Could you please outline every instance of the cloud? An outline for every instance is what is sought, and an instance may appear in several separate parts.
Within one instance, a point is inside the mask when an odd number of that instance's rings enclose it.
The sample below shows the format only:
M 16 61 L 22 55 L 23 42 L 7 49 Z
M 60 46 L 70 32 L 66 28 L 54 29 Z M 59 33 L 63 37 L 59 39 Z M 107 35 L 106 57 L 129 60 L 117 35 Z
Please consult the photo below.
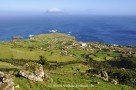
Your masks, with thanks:
M 48 13 L 61 13 L 63 11 L 61 9 L 57 8 L 50 8 L 52 9 L 48 9 L 47 12 Z

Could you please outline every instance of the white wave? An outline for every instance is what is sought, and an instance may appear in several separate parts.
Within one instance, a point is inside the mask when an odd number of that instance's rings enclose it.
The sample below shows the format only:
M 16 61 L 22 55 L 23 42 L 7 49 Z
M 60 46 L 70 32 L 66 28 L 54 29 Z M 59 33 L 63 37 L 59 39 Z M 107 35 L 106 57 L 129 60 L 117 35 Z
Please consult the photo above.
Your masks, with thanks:
M 49 32 L 54 33 L 58 32 L 58 30 L 49 30 Z

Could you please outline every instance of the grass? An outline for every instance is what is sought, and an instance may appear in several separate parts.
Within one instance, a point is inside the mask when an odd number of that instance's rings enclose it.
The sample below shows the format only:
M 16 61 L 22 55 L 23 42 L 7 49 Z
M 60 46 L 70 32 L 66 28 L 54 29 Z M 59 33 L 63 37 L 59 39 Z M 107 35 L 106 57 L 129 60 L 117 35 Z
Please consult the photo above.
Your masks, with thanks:
M 66 42 L 77 42 L 74 37 L 69 36 L 64 34 L 56 33 L 54 34 L 47 34 L 45 35 L 43 34 L 35 36 L 34 39 L 30 40 L 30 39 L 16 41 L 10 42 L 0 43 L 0 59 L 2 59 L 2 61 L 0 61 L 0 69 L 2 70 L 15 68 L 19 69 L 24 63 L 29 62 L 35 61 L 39 60 L 39 56 L 41 55 L 45 57 L 48 61 L 51 61 L 67 63 L 71 61 L 82 61 L 85 59 L 81 56 L 84 54 L 88 54 L 92 53 L 90 57 L 97 61 L 106 61 L 106 58 L 110 60 L 110 59 L 121 56 L 119 55 L 121 54 L 113 51 L 109 52 L 108 51 L 96 50 L 95 52 L 95 46 L 93 46 L 93 43 L 91 48 L 87 47 L 88 48 L 82 48 L 79 46 L 72 48 L 65 48 L 68 46 L 62 43 Z M 15 88 L 15 90 L 133 90 L 135 89 L 126 85 L 120 85 L 122 84 L 116 85 L 116 86 L 108 82 L 105 82 L 100 79 L 94 77 L 90 77 L 82 75 L 80 74 L 91 68 L 95 68 L 96 67 L 91 67 L 82 63 L 75 63 L 73 64 L 69 64 L 63 65 L 52 70 L 46 69 L 46 73 L 54 80 L 53 84 L 47 81 L 41 82 L 33 82 L 22 77 L 14 77 L 15 87 L 19 84 L 19 88 Z M 62 49 L 66 50 L 68 53 L 68 55 L 61 55 Z M 92 87 L 92 82 L 96 82 L 96 81 L 101 83 L 98 85 L 94 85 L 94 87 Z M 90 87 L 76 87 L 76 84 L 77 85 L 87 85 Z M 74 85 L 75 87 L 72 87 L 74 88 L 62 86 L 65 85 Z M 87 49 L 93 49 L 93 51 L 87 51 Z M 56 87 L 52 85 L 61 85 L 58 87 Z M 21 60 L 22 58 L 22 61 L 17 61 L 16 59 Z M 12 63 L 11 58 L 14 60 Z
M 0 45 L 0 58 L 3 59 L 8 59 L 12 57 L 12 51 L 11 53 L 10 48 L 6 47 L 7 46 Z
M 54 33 L 56 34 L 53 33 L 51 34 L 43 35 L 45 34 L 43 34 L 35 36 L 35 40 L 38 41 L 48 41 L 46 42 L 50 41 L 55 40 L 53 39 L 60 41 L 69 41 L 73 40 L 71 41 L 75 40 L 75 38 L 64 34 L 58 33 Z
M 23 51 L 23 50 L 12 49 L 11 52 L 12 50 L 12 55 L 13 57 L 12 58 L 16 59 L 20 59 L 33 60 L 38 60 L 40 55 L 42 55 L 43 52 L 41 51 L 27 51 L 29 50 L 25 51 L 27 50 Z
M 69 64 L 64 66 L 62 65 L 62 67 L 61 68 L 58 68 L 56 70 L 52 71 L 56 73 L 62 73 L 63 74 L 63 73 L 66 73 L 67 74 L 67 73 L 70 73 L 71 74 L 71 73 L 73 74 L 73 73 L 79 73 L 79 71 L 81 72 L 84 72 L 90 68 L 90 66 L 87 65 L 84 65 L 82 63 L 77 63 L 77 64 Z M 79 71 L 78 70 L 79 70 Z
M 0 68 L 16 68 L 18 67 L 11 64 L 12 63 L 1 62 L 0 63 Z
M 61 54 L 61 50 L 54 50 L 50 51 L 44 51 L 46 52 L 42 55 L 46 57 L 48 61 L 52 61 L 63 62 L 76 60 L 76 58 L 75 57 L 67 56 L 62 56 Z
M 94 90 L 110 90 L 108 89 L 113 90 L 135 90 L 135 89 L 125 85 L 116 85 L 116 86 L 110 83 L 106 82 L 103 81 L 97 78 L 83 77 L 76 75 L 78 76 L 73 76 L 69 75 L 71 76 L 66 75 L 68 76 L 62 75 L 54 74 L 50 76 L 52 77 L 54 81 L 53 83 L 45 82 L 47 81 L 41 82 L 33 82 L 28 80 L 24 78 L 14 78 L 15 86 L 19 85 L 19 88 L 15 88 L 15 90 L 91 90 L 89 89 Z M 100 84 L 92 86 L 92 82 L 96 81 L 95 82 L 97 81 L 101 83 Z M 83 86 L 85 87 L 81 87 L 81 85 Z M 73 87 L 70 87 L 71 86 Z

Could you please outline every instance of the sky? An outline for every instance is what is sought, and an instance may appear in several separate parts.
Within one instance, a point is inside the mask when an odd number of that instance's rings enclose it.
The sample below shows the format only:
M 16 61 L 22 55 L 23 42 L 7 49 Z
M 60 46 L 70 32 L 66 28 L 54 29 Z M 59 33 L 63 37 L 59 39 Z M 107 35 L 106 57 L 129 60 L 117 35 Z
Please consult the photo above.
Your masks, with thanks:
M 36 14 L 38 11 L 38 14 L 43 13 L 56 13 L 79 14 L 98 14 L 106 15 L 104 14 L 113 15 L 136 15 L 136 0 L 0 0 L 0 15 L 9 14 L 7 15 L 14 14 L 19 14 L 26 13 Z

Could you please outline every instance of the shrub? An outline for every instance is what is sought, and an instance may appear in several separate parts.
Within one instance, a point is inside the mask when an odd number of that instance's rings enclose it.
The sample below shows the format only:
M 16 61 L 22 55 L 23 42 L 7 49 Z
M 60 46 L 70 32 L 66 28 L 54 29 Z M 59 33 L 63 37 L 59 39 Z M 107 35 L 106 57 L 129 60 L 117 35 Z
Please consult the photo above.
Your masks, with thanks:
M 129 85 L 133 87 L 136 87 L 136 72 L 131 70 L 128 70 L 124 69 L 126 70 L 118 69 L 109 69 L 107 70 L 109 77 L 119 80 L 118 81 L 120 82 L 118 83 Z
M 40 64 L 46 66 L 50 65 L 49 64 L 47 60 L 44 56 L 40 55 L 42 56 L 39 56 L 40 58 L 38 62 Z

